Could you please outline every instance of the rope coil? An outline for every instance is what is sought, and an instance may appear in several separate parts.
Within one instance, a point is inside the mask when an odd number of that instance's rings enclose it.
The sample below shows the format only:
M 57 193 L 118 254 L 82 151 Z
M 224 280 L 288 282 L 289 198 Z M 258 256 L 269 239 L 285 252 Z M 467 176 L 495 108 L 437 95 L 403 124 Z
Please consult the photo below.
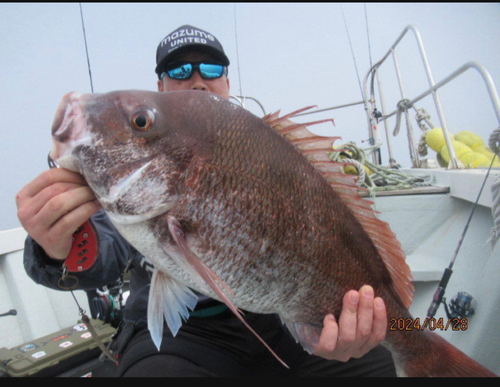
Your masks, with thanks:
M 341 163 L 354 165 L 358 171 L 359 177 L 357 185 L 368 190 L 371 197 L 375 196 L 376 192 L 384 191 L 408 189 L 419 186 L 429 186 L 430 184 L 425 182 L 429 175 L 417 176 L 411 176 L 403 173 L 393 168 L 389 168 L 376 165 L 367 160 L 365 150 L 358 148 L 354 142 L 349 142 L 339 146 L 337 151 L 332 152 L 328 157 L 333 161 Z M 366 173 L 365 167 L 371 170 L 372 174 Z
M 424 157 L 428 155 L 428 147 L 426 141 L 426 132 L 435 127 L 433 123 L 430 121 L 431 115 L 423 108 L 416 109 L 415 107 L 416 113 L 415 120 L 416 118 L 417 123 L 421 130 L 421 135 L 418 146 L 418 152 L 419 156 Z
M 491 231 L 490 243 L 492 250 L 500 237 L 500 176 L 496 178 L 496 179 L 491 188 L 493 204 L 492 205 L 493 227 Z M 490 136 L 488 145 L 493 152 L 500 158 L 500 128 L 494 130 Z
M 496 128 L 490 136 L 489 140 L 489 144 L 488 144 L 491 150 L 498 156 L 500 156 L 500 128 Z

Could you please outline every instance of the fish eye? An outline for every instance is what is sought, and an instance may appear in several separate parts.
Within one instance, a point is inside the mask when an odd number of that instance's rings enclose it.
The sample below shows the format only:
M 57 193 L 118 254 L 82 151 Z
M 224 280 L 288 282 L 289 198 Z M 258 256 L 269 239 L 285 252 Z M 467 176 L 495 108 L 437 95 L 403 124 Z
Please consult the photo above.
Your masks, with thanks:
M 154 122 L 154 111 L 147 109 L 140 109 L 132 114 L 131 119 L 131 125 L 134 129 L 138 131 L 145 132 L 149 130 L 153 126 Z

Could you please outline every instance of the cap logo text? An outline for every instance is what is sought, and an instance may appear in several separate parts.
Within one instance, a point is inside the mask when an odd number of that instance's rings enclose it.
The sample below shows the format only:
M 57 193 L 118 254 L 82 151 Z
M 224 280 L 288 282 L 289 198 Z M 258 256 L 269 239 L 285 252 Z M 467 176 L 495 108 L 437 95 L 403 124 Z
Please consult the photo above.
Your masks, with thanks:
M 207 39 L 213 42 L 215 39 L 213 36 L 203 31 L 195 29 L 181 29 L 176 31 L 170 35 L 164 38 L 161 42 L 161 47 L 169 43 L 170 43 L 170 47 L 175 47 L 175 46 L 187 43 L 196 43 L 207 44 Z

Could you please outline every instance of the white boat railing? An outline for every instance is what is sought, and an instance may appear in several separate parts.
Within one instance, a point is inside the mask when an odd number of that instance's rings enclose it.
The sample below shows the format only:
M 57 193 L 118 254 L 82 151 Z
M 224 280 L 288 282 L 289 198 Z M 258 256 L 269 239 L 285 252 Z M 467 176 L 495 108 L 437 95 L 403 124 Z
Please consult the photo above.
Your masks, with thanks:
M 486 68 L 477 62 L 468 62 L 438 83 L 435 83 L 420 34 L 415 26 L 409 25 L 403 31 L 389 50 L 379 61 L 374 64 L 365 77 L 364 84 L 364 101 L 368 122 L 368 128 L 370 136 L 373 140 L 374 147 L 379 148 L 382 144 L 377 123 L 384 121 L 389 155 L 392 160 L 392 151 L 387 128 L 387 119 L 393 115 L 405 113 L 408 121 L 408 111 L 414 104 L 430 94 L 432 95 L 450 157 L 449 169 L 457 169 L 461 167 L 457 160 L 444 114 L 437 90 L 462 74 L 469 69 L 474 68 L 480 73 L 485 84 L 500 127 L 500 100 L 494 83 L 491 76 Z M 413 31 L 430 88 L 412 100 L 409 100 L 406 96 L 399 64 L 396 53 L 396 48 L 408 31 Z M 378 70 L 390 55 L 393 59 L 401 96 L 401 100 L 396 110 L 390 113 L 385 113 L 385 105 Z M 381 103 L 382 112 L 378 117 L 373 113 L 376 112 L 375 79 L 376 77 Z M 413 167 L 421 167 L 418 154 L 415 150 L 411 155 Z M 416 149 L 413 138 L 408 137 L 410 149 Z M 373 163 L 380 164 L 374 152 Z
M 250 96 L 232 95 L 231 94 L 230 99 L 234 99 L 241 107 L 246 108 L 247 108 L 246 103 L 247 100 L 250 100 L 254 102 L 259 106 L 262 111 L 264 116 L 266 115 L 266 111 L 263 105 L 255 98 Z

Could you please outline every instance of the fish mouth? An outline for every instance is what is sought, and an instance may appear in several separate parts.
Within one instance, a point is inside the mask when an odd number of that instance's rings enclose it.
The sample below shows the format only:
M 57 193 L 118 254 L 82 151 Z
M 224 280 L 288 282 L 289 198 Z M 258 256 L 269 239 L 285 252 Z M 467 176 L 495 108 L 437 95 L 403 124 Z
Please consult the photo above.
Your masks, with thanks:
M 63 142 L 67 140 L 69 133 L 70 125 L 73 119 L 74 110 L 73 109 L 73 103 L 80 98 L 81 94 L 75 92 L 71 92 L 64 95 L 57 108 L 54 120 L 52 125 L 51 132 L 53 137 L 58 141 Z
M 49 154 L 50 158 L 59 165 L 68 169 L 79 172 L 78 168 L 74 165 L 74 161 L 71 156 L 71 152 L 77 145 L 86 144 L 90 144 L 90 134 L 87 129 L 86 120 L 80 106 L 82 94 L 75 92 L 71 92 L 64 95 L 57 108 L 53 123 L 52 124 L 51 131 L 53 142 L 53 147 Z
M 75 126 L 82 123 L 83 114 L 78 105 L 81 96 L 82 95 L 76 92 L 71 92 L 64 95 L 57 108 L 53 123 L 51 129 L 52 138 L 55 145 L 54 151 L 51 155 L 53 160 L 56 160 L 60 157 L 58 153 L 62 150 L 60 145 L 69 143 L 74 138 L 76 133 Z

